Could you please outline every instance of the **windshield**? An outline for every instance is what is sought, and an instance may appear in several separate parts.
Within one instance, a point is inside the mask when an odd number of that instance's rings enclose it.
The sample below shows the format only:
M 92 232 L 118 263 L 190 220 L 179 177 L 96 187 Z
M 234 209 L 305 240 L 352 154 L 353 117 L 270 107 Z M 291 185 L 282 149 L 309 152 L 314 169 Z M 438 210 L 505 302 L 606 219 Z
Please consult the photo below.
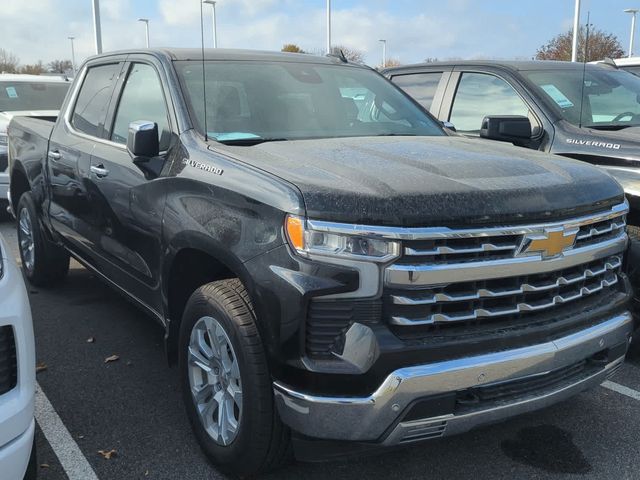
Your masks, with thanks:
M 250 144 L 270 140 L 390 135 L 444 135 L 439 125 L 421 109 L 384 78 L 368 69 L 343 65 L 331 65 L 285 62 L 260 62 L 210 61 L 205 63 L 206 91 L 206 108 L 208 136 L 224 143 L 243 142 Z M 197 127 L 203 134 L 204 116 L 202 62 L 179 61 L 175 63 Z
M 610 128 L 617 129 L 640 125 L 640 78 L 627 72 L 602 68 L 587 68 L 584 78 L 584 101 L 581 114 L 581 103 L 583 75 L 584 70 L 580 69 L 528 71 L 522 72 L 551 102 L 564 119 L 577 126 L 599 128 Z
M 0 111 L 46 110 L 59 110 L 63 102 L 70 83 L 68 82 L 63 83 L 31 82 L 24 82 L 0 81 Z

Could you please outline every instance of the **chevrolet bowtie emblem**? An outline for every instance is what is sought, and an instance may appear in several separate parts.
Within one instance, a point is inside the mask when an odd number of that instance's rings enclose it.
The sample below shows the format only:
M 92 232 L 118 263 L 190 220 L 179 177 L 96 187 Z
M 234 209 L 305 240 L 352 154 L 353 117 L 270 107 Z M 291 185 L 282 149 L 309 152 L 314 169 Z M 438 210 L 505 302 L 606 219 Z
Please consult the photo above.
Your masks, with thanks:
M 559 256 L 565 251 L 573 247 L 577 236 L 578 229 L 567 231 L 560 229 L 555 230 L 546 230 L 538 234 L 526 234 L 516 256 L 521 256 L 530 255 L 538 253 L 545 259 Z

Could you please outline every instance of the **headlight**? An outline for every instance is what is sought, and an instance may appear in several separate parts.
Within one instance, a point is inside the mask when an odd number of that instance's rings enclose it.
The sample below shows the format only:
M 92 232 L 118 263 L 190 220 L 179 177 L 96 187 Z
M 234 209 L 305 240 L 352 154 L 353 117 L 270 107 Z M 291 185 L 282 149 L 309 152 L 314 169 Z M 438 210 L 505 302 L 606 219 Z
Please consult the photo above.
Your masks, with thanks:
M 363 236 L 329 232 L 325 231 L 317 231 L 310 228 L 303 218 L 289 215 L 286 219 L 285 229 L 290 244 L 300 255 L 307 256 L 316 255 L 347 258 L 357 260 L 379 262 L 386 262 L 398 257 L 401 245 L 397 242 Z

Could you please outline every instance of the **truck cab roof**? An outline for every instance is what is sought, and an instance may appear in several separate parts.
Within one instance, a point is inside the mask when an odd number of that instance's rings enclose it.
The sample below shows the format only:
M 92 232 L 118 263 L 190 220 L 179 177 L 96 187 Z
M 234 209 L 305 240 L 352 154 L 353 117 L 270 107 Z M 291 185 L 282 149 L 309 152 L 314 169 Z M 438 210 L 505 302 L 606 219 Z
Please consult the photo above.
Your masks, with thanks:
M 161 59 L 172 61 L 197 61 L 201 60 L 210 61 L 272 61 L 323 64 L 342 64 L 346 63 L 337 56 L 323 56 L 311 54 L 241 49 L 207 48 L 203 50 L 198 48 L 165 48 L 124 50 L 115 51 L 90 57 L 88 60 L 110 56 L 115 56 L 135 54 L 149 54 Z M 346 62 L 353 66 L 357 66 L 358 64 Z
M 0 82 L 4 82 L 7 81 L 11 82 L 46 83 L 69 83 L 70 79 L 63 74 L 34 75 L 30 74 L 20 74 L 4 73 L 0 73 Z

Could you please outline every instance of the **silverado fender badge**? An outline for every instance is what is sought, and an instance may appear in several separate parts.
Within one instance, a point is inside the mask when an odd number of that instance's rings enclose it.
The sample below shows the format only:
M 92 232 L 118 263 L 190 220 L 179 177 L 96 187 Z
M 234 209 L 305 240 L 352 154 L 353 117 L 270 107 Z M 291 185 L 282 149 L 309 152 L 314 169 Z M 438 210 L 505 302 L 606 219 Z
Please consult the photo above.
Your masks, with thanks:
M 224 170 L 214 166 L 201 162 L 195 160 L 187 159 L 183 159 L 183 164 L 211 173 L 218 175 L 223 175 Z
M 622 146 L 620 144 L 604 142 L 600 141 L 588 140 L 581 140 L 577 139 L 567 138 L 565 143 L 583 146 L 588 146 L 604 148 L 619 150 Z

